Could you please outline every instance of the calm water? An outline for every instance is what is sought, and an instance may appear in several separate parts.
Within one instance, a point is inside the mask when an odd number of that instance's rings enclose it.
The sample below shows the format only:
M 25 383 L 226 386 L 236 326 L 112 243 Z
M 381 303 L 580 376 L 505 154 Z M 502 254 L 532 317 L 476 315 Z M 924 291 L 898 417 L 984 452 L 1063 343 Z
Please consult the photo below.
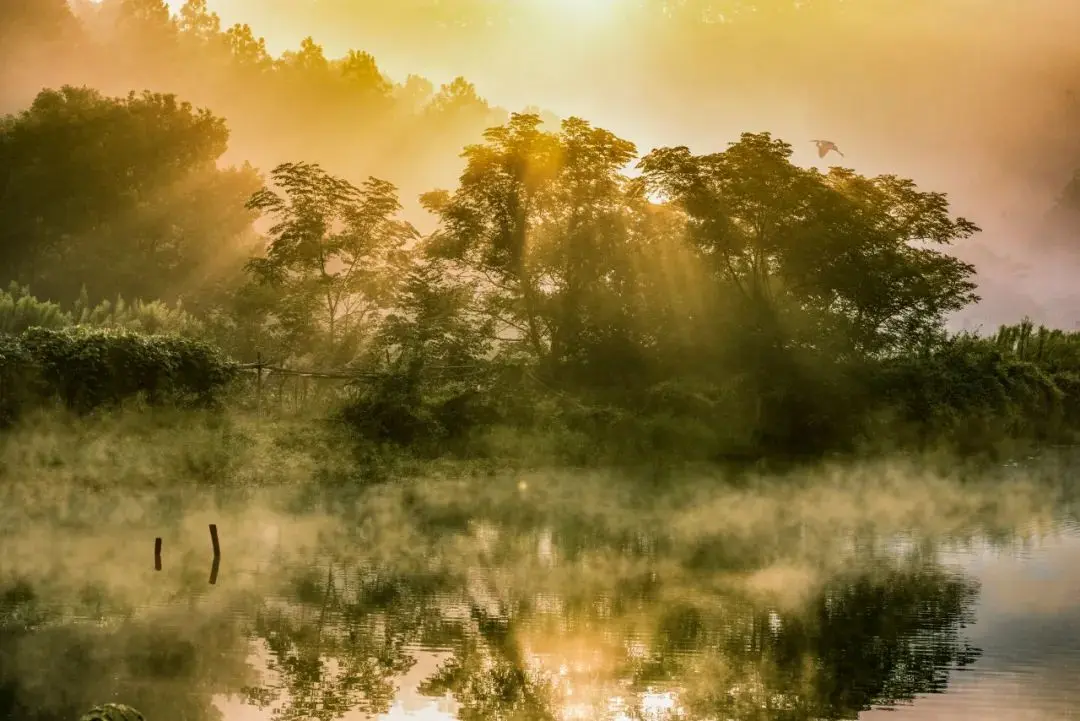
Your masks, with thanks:
M 995 482 L 972 486 L 933 481 L 864 482 L 786 490 L 697 491 L 675 495 L 582 479 L 514 478 L 464 482 L 438 481 L 373 491 L 329 507 L 295 494 L 177 492 L 131 498 L 86 491 L 40 498 L 25 488 L 3 500 L 0 566 L 0 719 L 74 719 L 93 704 L 112 699 L 136 706 L 152 721 L 299 719 L 979 719 L 1080 719 L 1080 531 L 1061 477 L 1048 489 Z M 220 526 L 223 554 L 216 585 L 210 585 L 209 521 Z M 163 536 L 163 570 L 154 571 L 153 538 Z

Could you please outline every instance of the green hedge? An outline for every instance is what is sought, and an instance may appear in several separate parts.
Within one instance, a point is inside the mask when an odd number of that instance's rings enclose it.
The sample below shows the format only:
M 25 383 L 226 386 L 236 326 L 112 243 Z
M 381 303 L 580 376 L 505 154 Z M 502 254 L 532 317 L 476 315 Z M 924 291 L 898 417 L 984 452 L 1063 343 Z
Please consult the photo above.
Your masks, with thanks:
M 203 342 L 175 336 L 139 334 L 131 331 L 77 327 L 57 330 L 35 327 L 16 335 L 0 335 L 0 421 L 12 422 L 27 407 L 54 400 L 79 413 L 114 405 L 128 399 L 141 397 L 151 404 L 173 403 L 206 405 L 213 403 L 237 372 L 235 364 L 214 347 Z

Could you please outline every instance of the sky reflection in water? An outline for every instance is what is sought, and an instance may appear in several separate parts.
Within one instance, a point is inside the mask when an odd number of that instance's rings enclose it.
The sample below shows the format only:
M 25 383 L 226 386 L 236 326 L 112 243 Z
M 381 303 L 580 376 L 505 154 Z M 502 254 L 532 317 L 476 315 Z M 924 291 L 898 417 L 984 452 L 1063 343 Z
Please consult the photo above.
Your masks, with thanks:
M 484 495 L 449 481 L 378 490 L 331 512 L 250 496 L 240 500 L 149 500 L 124 523 L 88 525 L 77 513 L 59 520 L 24 510 L 3 537 L 0 571 L 0 718 L 71 719 L 101 700 L 123 701 L 156 719 L 623 719 L 746 719 L 881 718 L 890 705 L 910 719 L 1067 719 L 1080 698 L 1070 682 L 1080 670 L 1080 532 L 1060 499 L 1010 491 L 979 489 L 948 494 L 943 487 L 877 486 L 860 497 L 863 509 L 911 507 L 888 518 L 836 511 L 852 488 L 728 491 L 648 502 L 648 497 L 567 481 L 519 481 L 493 479 Z M 217 518 L 224 555 L 217 586 L 206 583 L 211 560 L 206 522 Z M 154 573 L 152 552 L 154 535 L 164 536 L 163 571 Z

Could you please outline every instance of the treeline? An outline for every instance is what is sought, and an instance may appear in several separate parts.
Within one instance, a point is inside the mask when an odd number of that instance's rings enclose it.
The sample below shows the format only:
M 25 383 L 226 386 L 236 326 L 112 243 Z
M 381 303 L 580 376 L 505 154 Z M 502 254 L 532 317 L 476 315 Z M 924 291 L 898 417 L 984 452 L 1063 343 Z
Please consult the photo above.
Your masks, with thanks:
M 7 68 L 34 68 L 34 72 L 1 76 L 5 97 L 38 95 L 20 123 L 8 117 L 0 157 L 6 176 L 0 214 L 10 220 L 0 231 L 0 285 L 15 279 L 44 297 L 71 302 L 84 284 L 95 301 L 116 295 L 216 304 L 215 284 L 233 284 L 257 240 L 242 204 L 261 185 L 255 170 L 239 158 L 267 169 L 293 157 L 317 161 L 332 172 L 358 182 L 368 173 L 394 179 L 411 202 L 422 192 L 456 178 L 460 147 L 479 139 L 484 128 L 506 121 L 508 111 L 490 105 L 464 77 L 438 87 L 416 74 L 396 82 L 384 74 L 370 54 L 357 50 L 334 60 L 310 37 L 295 50 L 273 57 L 247 24 L 225 28 L 203 0 L 189 0 L 173 15 L 163 0 L 104 0 L 98 3 L 45 0 L 0 9 L 0 64 Z M 40 94 L 41 82 L 21 88 L 28 76 L 54 78 L 58 91 Z M 176 99 L 177 95 L 196 106 L 214 108 L 213 115 Z
M 285 358 L 295 367 L 334 368 L 366 377 L 346 392 L 339 416 L 370 441 L 406 445 L 419 453 L 546 453 L 570 461 L 674 455 L 705 460 L 942 445 L 976 453 L 1013 440 L 1068 441 L 1077 427 L 1077 336 L 1023 325 L 992 338 L 947 335 L 944 318 L 976 299 L 972 267 L 948 254 L 947 247 L 978 232 L 973 222 L 951 216 L 946 198 L 896 176 L 865 177 L 837 167 L 825 174 L 791 164 L 791 147 L 766 133 L 747 133 L 722 151 L 696 155 L 685 147 L 659 148 L 639 157 L 634 144 L 574 117 L 550 132 L 536 114 L 516 114 L 465 149 L 458 187 L 425 193 L 421 201 L 438 223 L 425 235 L 404 219 L 397 187 L 375 176 L 357 185 L 310 162 L 281 163 L 262 179 L 253 168 L 222 170 L 215 165 L 228 137 L 223 120 L 162 94 L 113 99 L 86 89 L 44 90 L 26 112 L 3 119 L 0 149 L 8 160 L 2 213 L 6 267 L 23 283 L 0 298 L 7 388 L 31 388 L 81 410 L 141 395 L 156 403 L 180 396 L 206 401 L 224 389 L 235 367 L 210 345 L 234 359 Z M 168 302 L 93 304 L 82 285 L 85 278 L 126 297 L 165 297 Z M 197 300 L 179 306 L 166 290 L 179 287 Z M 229 273 L 205 271 L 231 253 Z M 262 237 L 251 228 L 258 217 L 269 227 Z
M 95 61 L 152 69 L 155 80 L 214 97 L 214 112 L 157 91 L 116 97 L 74 84 L 41 91 L 27 109 L 0 119 L 0 274 L 13 290 L 0 297 L 0 328 L 7 334 L 5 382 L 83 409 L 142 394 L 158 402 L 185 395 L 206 400 L 226 387 L 232 363 L 275 358 L 296 368 L 332 369 L 365 377 L 344 391 L 339 416 L 368 440 L 409 446 L 415 453 L 532 454 L 574 461 L 671 455 L 702 460 L 942 446 L 970 452 L 1004 448 L 1012 440 L 1069 441 L 1077 426 L 1076 336 L 1022 325 L 992 338 L 948 335 L 945 317 L 977 299 L 973 269 L 947 252 L 979 231 L 973 222 L 952 216 L 946 197 L 894 176 L 865 177 L 839 167 L 823 173 L 791 164 L 791 146 L 767 133 L 747 133 L 724 149 L 700 154 L 675 146 L 640 154 L 634 144 L 577 117 L 561 121 L 491 109 L 463 79 L 436 92 L 415 77 L 395 86 L 363 52 L 330 62 L 312 40 L 275 60 L 244 25 L 225 30 L 203 2 L 191 0 L 173 17 L 159 0 L 109 0 L 71 13 L 64 3 L 34 5 L 18 22 L 33 43 L 78 42 Z M 432 158 L 449 142 L 464 143 L 454 183 L 419 196 L 432 230 L 402 207 L 410 196 L 397 185 L 410 157 Z M 259 117 L 266 144 L 293 157 L 263 176 L 250 164 L 228 166 L 230 131 Z M 60 379 L 22 383 L 20 374 L 46 367 L 39 334 L 48 331 L 54 358 L 105 358 L 91 370 L 71 370 L 88 388 L 70 392 Z M 203 382 L 173 378 L 180 346 L 201 357 Z M 167 378 L 129 385 L 126 369 L 163 362 Z M 408 150 L 375 130 L 393 128 Z
M 488 103 L 468 80 L 460 77 L 440 85 L 416 74 L 394 80 L 383 71 L 372 55 L 358 48 L 334 59 L 310 36 L 293 49 L 274 57 L 248 24 L 225 26 L 204 0 L 187 0 L 172 14 L 164 0 L 113 0 L 89 1 L 41 0 L 0 9 L 0 63 L 10 68 L 33 68 L 33 72 L 11 73 L 0 99 L 21 95 L 20 108 L 43 86 L 83 85 L 121 96 L 131 89 L 173 93 L 228 120 L 233 134 L 228 162 L 244 159 L 266 169 L 292 157 L 312 160 L 355 181 L 358 171 L 393 178 L 412 198 L 435 185 L 448 183 L 456 175 L 457 155 L 463 145 L 477 140 L 485 127 L 506 121 L 508 111 Z M 224 153 L 217 144 L 203 152 Z M 554 115 L 544 113 L 549 122 L 558 123 Z M 125 138 L 134 139 L 131 126 Z

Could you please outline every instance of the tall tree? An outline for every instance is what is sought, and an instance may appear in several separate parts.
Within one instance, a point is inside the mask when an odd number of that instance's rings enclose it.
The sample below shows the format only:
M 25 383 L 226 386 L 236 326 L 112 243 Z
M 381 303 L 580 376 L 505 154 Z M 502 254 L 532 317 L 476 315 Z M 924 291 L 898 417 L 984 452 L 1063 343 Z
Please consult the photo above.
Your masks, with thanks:
M 952 218 L 944 194 L 921 191 L 910 181 L 891 176 L 865 178 L 845 169 L 833 169 L 827 176 L 791 164 L 791 146 L 764 133 L 747 133 L 723 152 L 694 156 L 686 147 L 660 148 L 648 154 L 639 165 L 648 184 L 680 207 L 689 221 L 690 241 L 704 263 L 742 298 L 760 321 L 795 312 L 806 330 L 811 316 L 818 316 L 813 333 L 830 328 L 843 333 L 855 353 L 893 352 L 908 342 L 921 342 L 938 331 L 946 314 L 975 300 L 972 267 L 937 249 L 978 232 L 977 226 L 963 218 Z
M 179 59 L 177 55 L 178 25 L 165 0 L 102 0 L 99 10 L 112 18 L 117 47 L 113 57 L 119 61 L 124 71 L 130 72 L 140 68 L 145 68 L 140 75 L 152 69 L 164 69 Z
M 424 197 L 428 208 L 438 214 L 442 222 L 430 245 L 431 252 L 463 267 L 487 282 L 488 311 L 526 342 L 534 358 L 551 366 L 588 364 L 587 354 L 622 333 L 633 274 L 628 266 L 631 234 L 633 187 L 621 171 L 636 154 L 633 144 L 577 118 L 566 119 L 557 133 L 540 130 L 541 118 L 535 114 L 514 114 L 508 124 L 487 131 L 485 143 L 468 147 L 465 153 L 467 165 L 455 193 L 432 193 Z
M 264 38 L 256 38 L 250 26 L 246 24 L 235 24 L 226 31 L 227 42 L 234 60 L 241 69 L 269 69 L 272 64 L 272 59 L 267 50 Z
M 342 75 L 350 85 L 361 93 L 369 94 L 379 97 L 385 97 L 389 95 L 392 89 L 392 84 L 381 72 L 375 59 L 371 54 L 362 51 L 350 50 L 347 55 L 340 63 L 340 67 Z
M 76 29 L 74 18 L 67 0 L 10 0 L 0 5 L 0 48 L 6 48 L 19 43 L 44 43 L 63 39 Z
M 434 192 L 421 198 L 426 208 L 440 217 L 441 229 L 432 239 L 430 251 L 437 256 L 453 260 L 489 282 L 491 312 L 506 326 L 520 333 L 538 358 L 547 357 L 548 347 L 541 312 L 540 268 L 532 244 L 558 166 L 559 150 L 557 137 L 538 130 L 538 116 L 515 114 L 506 125 L 490 129 L 483 134 L 487 143 L 468 146 L 464 152 L 466 168 L 454 193 Z
M 186 0 L 179 12 L 179 21 L 178 26 L 180 31 L 204 42 L 209 42 L 221 34 L 221 24 L 220 17 L 215 13 L 209 10 L 206 0 Z
M 326 172 L 317 164 L 285 163 L 272 170 L 271 182 L 279 191 L 267 186 L 253 195 L 246 206 L 275 219 L 265 256 L 252 259 L 248 266 L 257 282 L 278 288 L 282 296 L 280 309 L 290 309 L 281 319 L 292 326 L 297 339 L 307 335 L 324 340 L 327 357 L 350 361 L 381 308 L 385 308 L 392 297 L 405 243 L 417 237 L 414 227 L 396 217 L 401 208 L 394 185 L 371 177 L 360 187 Z

